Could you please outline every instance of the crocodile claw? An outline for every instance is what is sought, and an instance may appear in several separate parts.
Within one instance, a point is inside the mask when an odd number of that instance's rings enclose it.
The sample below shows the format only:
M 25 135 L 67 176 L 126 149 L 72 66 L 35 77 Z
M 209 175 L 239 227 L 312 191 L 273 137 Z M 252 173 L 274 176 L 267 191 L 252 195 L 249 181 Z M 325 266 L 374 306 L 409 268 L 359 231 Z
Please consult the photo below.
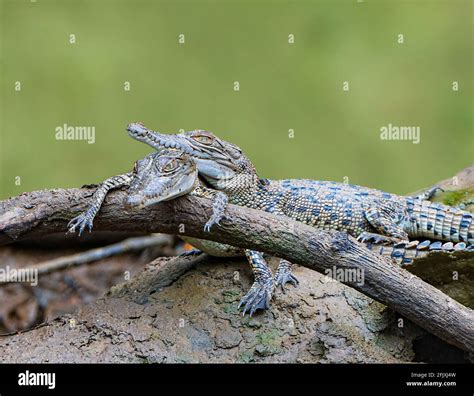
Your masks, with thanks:
M 93 225 L 93 217 L 87 212 L 86 212 L 74 218 L 69 222 L 67 226 L 68 228 L 68 232 L 72 233 L 76 232 L 76 229 L 78 231 L 78 235 L 81 236 L 81 235 L 86 228 L 87 227 L 90 233 L 92 231 Z
M 430 200 L 435 196 L 437 192 L 445 192 L 445 190 L 439 186 L 437 185 L 427 190 L 421 194 L 415 197 L 415 198 L 425 200 Z
M 402 241 L 398 238 L 391 237 L 379 234 L 368 232 L 362 232 L 356 239 L 360 242 L 373 242 L 378 244 L 381 243 L 398 243 Z
M 242 306 L 244 306 L 243 311 L 243 317 L 248 311 L 251 318 L 256 310 L 260 309 L 264 310 L 269 308 L 270 302 L 274 288 L 272 278 L 268 282 L 262 283 L 254 282 L 254 283 L 248 293 L 243 297 L 238 306 L 238 310 Z
M 427 194 L 427 199 L 434 197 L 434 195 L 438 192 L 445 192 L 445 190 L 441 187 L 437 185 L 425 192 L 426 196 Z
M 220 220 L 210 220 L 205 224 L 204 229 L 205 232 L 210 232 L 211 229 L 213 225 L 220 225 Z
M 290 272 L 292 271 L 278 271 L 275 276 L 275 280 L 276 286 L 280 286 L 281 290 L 284 292 L 286 291 L 285 286 L 286 283 L 290 283 L 295 287 L 297 287 L 299 283 L 298 279 Z

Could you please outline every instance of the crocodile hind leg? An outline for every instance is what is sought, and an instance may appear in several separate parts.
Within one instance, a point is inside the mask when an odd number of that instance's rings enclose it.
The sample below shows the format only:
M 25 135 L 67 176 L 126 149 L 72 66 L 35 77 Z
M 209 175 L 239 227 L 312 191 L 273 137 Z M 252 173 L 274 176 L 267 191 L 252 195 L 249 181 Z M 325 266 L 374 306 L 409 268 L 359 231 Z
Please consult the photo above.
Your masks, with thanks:
M 399 243 L 404 241 L 406 241 L 401 239 L 376 233 L 370 232 L 363 232 L 357 237 L 357 241 L 367 243 L 372 242 L 376 244 L 392 244 Z
M 268 308 L 273 294 L 274 286 L 273 277 L 271 271 L 265 261 L 263 255 L 263 253 L 246 249 L 245 254 L 252 268 L 255 280 L 250 290 L 243 298 L 240 302 L 238 308 L 243 307 L 243 316 L 248 311 L 251 317 L 258 308 L 263 310 Z
M 404 241 L 408 241 L 408 234 L 399 224 L 399 220 L 392 215 L 396 212 L 396 208 L 388 205 L 386 207 L 381 209 L 376 207 L 368 208 L 365 212 L 365 217 L 370 224 L 378 233 L 368 232 L 362 232 L 357 239 L 363 242 L 374 240 L 376 243 L 391 242 L 395 243 Z
M 296 287 L 299 283 L 298 279 L 293 275 L 291 269 L 292 263 L 284 259 L 280 259 L 280 262 L 274 278 L 276 286 L 280 286 L 283 292 L 285 289 L 285 283 L 291 283 Z
M 90 232 L 93 227 L 93 220 L 100 209 L 104 201 L 106 196 L 110 190 L 129 185 L 133 178 L 133 173 L 131 172 L 125 174 L 114 176 L 102 182 L 93 195 L 92 199 L 92 203 L 88 209 L 85 212 L 74 218 L 69 222 L 67 227 L 69 232 L 74 232 L 78 230 L 79 237 L 87 226 Z
M 419 200 L 428 200 L 430 201 L 435 195 L 438 191 L 443 192 L 447 191 L 438 186 L 435 186 L 416 196 L 412 197 L 413 198 Z M 467 206 L 472 205 L 474 205 L 474 200 L 469 200 L 456 205 L 450 205 L 450 206 L 461 209 L 461 210 L 465 210 Z
M 250 290 L 243 298 L 239 304 L 238 308 L 244 306 L 243 312 L 244 316 L 247 311 L 252 315 L 258 309 L 264 309 L 268 308 L 274 289 L 274 285 L 272 273 L 265 260 L 262 253 L 250 250 L 246 250 L 217 242 L 182 236 L 179 237 L 201 251 L 212 256 L 221 257 L 240 257 L 245 254 L 251 267 L 254 278 L 254 282 Z

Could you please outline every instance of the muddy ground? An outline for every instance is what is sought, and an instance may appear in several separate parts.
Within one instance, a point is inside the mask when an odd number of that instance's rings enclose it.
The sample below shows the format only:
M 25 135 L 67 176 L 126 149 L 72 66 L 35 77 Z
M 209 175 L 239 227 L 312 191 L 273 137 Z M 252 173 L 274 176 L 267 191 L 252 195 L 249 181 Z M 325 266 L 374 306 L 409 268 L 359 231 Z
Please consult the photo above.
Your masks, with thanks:
M 270 309 L 251 318 L 242 316 L 237 308 L 238 302 L 251 285 L 252 279 L 249 265 L 241 260 L 224 260 L 204 256 L 195 258 L 158 258 L 142 270 L 138 268 L 132 278 L 115 286 L 105 295 L 94 302 L 87 300 L 71 306 L 79 310 L 54 319 L 48 316 L 48 322 L 33 330 L 0 338 L 0 354 L 4 362 L 279 362 L 305 362 L 348 363 L 432 361 L 455 362 L 467 361 L 466 354 L 430 335 L 375 301 L 352 289 L 304 267 L 296 267 L 295 274 L 301 282 L 298 288 L 288 287 L 287 293 L 277 292 Z M 124 269 L 128 270 L 127 259 L 140 267 L 137 257 L 121 257 L 123 264 L 114 269 L 119 279 Z M 95 277 L 111 263 L 93 264 L 90 276 Z M 83 286 L 78 286 L 77 293 L 85 292 Z M 68 300 L 70 294 L 64 293 L 64 301 Z M 89 297 L 97 296 L 97 288 Z M 106 282 L 101 284 L 106 291 L 108 286 Z

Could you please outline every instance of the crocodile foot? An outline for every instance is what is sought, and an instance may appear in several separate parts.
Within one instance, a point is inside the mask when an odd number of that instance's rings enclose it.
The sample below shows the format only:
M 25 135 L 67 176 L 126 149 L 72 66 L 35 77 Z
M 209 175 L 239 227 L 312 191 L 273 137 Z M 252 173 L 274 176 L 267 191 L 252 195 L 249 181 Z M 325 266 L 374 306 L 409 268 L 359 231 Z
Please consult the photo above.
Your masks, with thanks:
M 210 232 L 211 228 L 215 225 L 220 225 L 220 220 L 222 219 L 214 219 L 214 218 L 210 220 L 205 224 L 204 229 L 205 232 Z
M 282 259 L 279 265 L 275 275 L 275 282 L 276 286 L 280 286 L 282 291 L 285 292 L 285 284 L 290 283 L 296 287 L 299 283 L 298 279 L 292 274 L 291 267 L 291 263 L 286 260 Z
M 438 191 L 440 192 L 444 192 L 445 190 L 437 185 L 429 189 L 415 197 L 416 199 L 425 200 L 430 200 L 435 196 Z
M 68 228 L 68 232 L 72 233 L 76 232 L 77 229 L 79 237 L 82 234 L 86 227 L 90 230 L 88 231 L 91 232 L 93 227 L 93 215 L 91 215 L 88 211 L 74 218 L 69 222 L 67 226 Z
M 213 195 L 212 199 L 213 203 L 213 212 L 211 217 L 204 227 L 204 232 L 210 232 L 212 226 L 216 225 L 220 225 L 220 221 L 224 218 L 224 214 L 228 203 L 228 198 L 226 194 L 220 191 L 213 191 Z
M 272 299 L 273 290 L 274 288 L 273 279 L 270 278 L 269 280 L 261 283 L 255 281 L 247 294 L 243 297 L 238 306 L 238 310 L 243 305 L 243 315 L 244 317 L 248 310 L 250 317 L 252 317 L 256 310 L 260 309 L 264 310 L 269 308 L 271 297 Z
M 360 242 L 373 242 L 378 244 L 391 243 L 399 243 L 404 241 L 399 238 L 393 237 L 392 237 L 374 233 L 368 232 L 363 232 L 358 236 L 357 240 Z

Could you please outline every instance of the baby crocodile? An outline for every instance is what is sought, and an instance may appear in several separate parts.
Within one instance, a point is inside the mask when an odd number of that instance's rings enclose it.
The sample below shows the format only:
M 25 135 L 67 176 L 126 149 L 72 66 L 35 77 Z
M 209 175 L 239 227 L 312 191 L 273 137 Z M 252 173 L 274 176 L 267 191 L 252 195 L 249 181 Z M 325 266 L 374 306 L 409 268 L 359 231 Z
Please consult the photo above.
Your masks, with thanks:
M 195 161 L 189 155 L 177 150 L 164 150 L 151 154 L 136 163 L 133 172 L 127 174 L 128 183 L 123 183 L 126 179 L 120 176 L 106 180 L 96 192 L 93 199 L 94 203 L 86 213 L 71 221 L 71 230 L 75 230 L 76 225 L 80 226 L 79 233 L 83 230 L 86 224 L 91 230 L 93 218 L 100 207 L 95 198 L 98 197 L 103 201 L 106 191 L 110 190 L 110 180 L 121 180 L 121 185 L 128 184 L 129 188 L 126 203 L 128 207 L 139 208 L 187 194 L 209 198 L 213 200 L 213 214 L 206 225 L 207 228 L 219 222 L 224 212 L 227 201 L 222 196 L 222 192 L 207 188 L 200 183 Z M 243 299 L 240 305 L 245 304 L 244 313 L 249 310 L 251 315 L 259 308 L 266 308 L 271 298 L 268 290 L 273 290 L 273 278 L 267 275 L 266 269 L 259 271 L 263 267 L 267 268 L 261 253 L 246 249 L 242 249 L 210 241 L 198 240 L 194 238 L 181 237 L 209 254 L 220 256 L 234 256 L 246 254 L 255 271 L 256 281 L 247 295 L 253 299 Z M 413 259 L 424 255 L 431 250 L 458 250 L 467 248 L 465 244 L 459 243 L 455 245 L 436 242 L 431 244 L 427 241 L 420 243 L 416 241 L 407 244 L 402 243 L 394 246 L 366 243 L 369 248 L 381 254 L 390 256 L 399 263 L 405 265 L 411 263 Z
M 473 214 L 460 209 L 428 201 L 438 188 L 432 189 L 421 195 L 412 197 L 401 196 L 361 186 L 333 182 L 296 179 L 286 180 L 271 180 L 259 178 L 252 163 L 236 145 L 225 141 L 206 131 L 200 130 L 171 135 L 165 135 L 149 129 L 140 123 L 131 123 L 127 129 L 132 138 L 146 143 L 158 150 L 165 148 L 177 148 L 187 153 L 195 159 L 200 176 L 213 188 L 224 192 L 231 203 L 286 216 L 309 225 L 324 229 L 334 229 L 347 232 L 363 241 L 383 241 L 408 243 L 409 238 L 428 238 L 447 242 L 472 244 L 474 240 L 474 229 Z M 283 260 L 277 271 L 276 284 L 296 283 L 296 279 L 291 273 L 291 264 Z M 261 258 L 258 271 L 266 275 L 260 279 L 268 279 L 272 273 Z M 248 295 L 243 299 L 258 304 L 253 294 Z M 261 281 L 260 288 L 272 287 L 273 283 Z M 267 296 L 272 294 L 273 290 L 268 290 Z

